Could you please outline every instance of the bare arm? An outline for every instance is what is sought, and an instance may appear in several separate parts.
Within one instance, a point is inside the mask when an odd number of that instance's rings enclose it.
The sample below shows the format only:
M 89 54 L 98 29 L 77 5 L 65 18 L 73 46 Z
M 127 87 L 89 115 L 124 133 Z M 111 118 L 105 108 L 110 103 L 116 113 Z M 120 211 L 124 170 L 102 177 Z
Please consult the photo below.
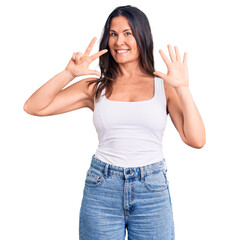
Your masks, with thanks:
M 37 89 L 25 103 L 24 105 L 24 109 L 27 113 L 34 114 L 40 111 L 45 108 L 53 101 L 56 96 L 60 91 L 63 88 L 70 82 L 74 79 L 74 77 L 69 71 L 65 70 L 56 75 L 38 89 Z
M 195 104 L 190 91 L 189 86 L 189 80 L 187 64 L 187 54 L 185 51 L 183 61 L 181 59 L 178 48 L 179 47 L 175 46 L 175 55 L 170 44 L 168 48 L 171 61 L 170 61 L 162 50 L 159 51 L 168 69 L 167 75 L 158 71 L 154 72 L 155 74 L 164 79 L 167 85 L 167 89 L 169 89 L 168 108 L 171 118 L 183 141 L 188 145 L 197 148 L 201 148 L 205 145 L 206 139 L 205 127 L 199 112 Z
M 195 104 L 190 91 L 189 87 L 172 88 L 171 86 L 167 86 L 168 90 L 167 91 L 169 96 L 168 103 L 168 108 L 171 119 L 174 124 L 180 135 L 182 140 L 188 145 L 195 148 L 202 148 L 206 141 L 206 136 L 204 124 L 200 114 Z
M 30 97 L 24 104 L 24 111 L 32 115 L 41 116 L 46 116 L 65 112 L 69 111 L 90 105 L 90 101 L 88 102 L 90 95 L 87 91 L 86 79 L 78 82 L 74 84 L 63 90 L 62 89 L 70 82 L 76 77 L 84 75 L 96 75 L 100 76 L 100 73 L 97 71 L 88 69 L 89 65 L 97 58 L 108 51 L 106 49 L 102 50 L 97 53 L 90 56 L 89 55 L 96 40 L 96 38 L 93 38 L 89 45 L 84 54 L 80 52 L 74 53 L 67 66 L 64 70 L 56 75 L 34 92 Z

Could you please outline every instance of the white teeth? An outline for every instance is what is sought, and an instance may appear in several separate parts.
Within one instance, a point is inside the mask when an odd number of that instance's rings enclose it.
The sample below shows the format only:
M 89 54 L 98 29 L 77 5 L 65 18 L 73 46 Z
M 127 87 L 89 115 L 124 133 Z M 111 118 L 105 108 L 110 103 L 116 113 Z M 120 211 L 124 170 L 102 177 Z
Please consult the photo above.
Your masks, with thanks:
M 116 50 L 116 52 L 121 53 L 125 53 L 129 50 Z

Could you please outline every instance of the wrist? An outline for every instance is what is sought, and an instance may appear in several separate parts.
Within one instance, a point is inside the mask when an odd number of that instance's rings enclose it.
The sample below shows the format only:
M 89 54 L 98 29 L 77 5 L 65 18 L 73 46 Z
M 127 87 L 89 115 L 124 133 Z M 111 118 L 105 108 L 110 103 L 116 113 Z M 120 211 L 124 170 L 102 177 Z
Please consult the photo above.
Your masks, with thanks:
M 190 89 L 189 86 L 178 86 L 180 87 L 176 87 L 175 89 L 179 97 L 180 96 L 184 96 L 189 94 L 190 93 Z
M 72 81 L 76 76 L 73 75 L 72 72 L 67 69 L 64 69 L 63 73 L 64 73 L 69 80 Z
M 175 87 L 176 90 L 189 89 L 189 86 L 183 85 L 185 86 L 181 86 Z

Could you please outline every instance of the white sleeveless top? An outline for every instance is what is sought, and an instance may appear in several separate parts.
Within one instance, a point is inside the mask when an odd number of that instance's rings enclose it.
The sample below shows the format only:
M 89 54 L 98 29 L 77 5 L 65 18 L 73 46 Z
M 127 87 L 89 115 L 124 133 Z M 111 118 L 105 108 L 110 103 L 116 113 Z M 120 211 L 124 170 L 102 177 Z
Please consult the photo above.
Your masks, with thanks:
M 152 99 L 143 101 L 131 102 L 118 101 L 110 100 L 105 97 L 105 89 L 103 89 L 99 101 L 96 103 L 94 98 L 94 103 L 93 122 L 98 135 L 99 144 L 95 154 L 95 157 L 107 163 L 118 166 L 127 168 L 128 167 L 138 167 L 148 165 L 163 160 L 164 156 L 163 157 L 162 139 L 167 120 L 166 99 L 164 88 L 163 79 L 155 77 L 154 87 L 155 85 L 154 96 Z

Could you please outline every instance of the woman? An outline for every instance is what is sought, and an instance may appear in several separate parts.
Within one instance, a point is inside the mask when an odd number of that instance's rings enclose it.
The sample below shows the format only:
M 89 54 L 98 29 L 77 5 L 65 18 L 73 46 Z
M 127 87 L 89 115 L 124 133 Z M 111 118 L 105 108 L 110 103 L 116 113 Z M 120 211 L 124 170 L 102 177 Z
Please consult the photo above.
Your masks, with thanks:
M 162 50 L 159 51 L 168 69 L 168 73 L 164 74 L 154 69 L 153 44 L 150 26 L 147 17 L 142 11 L 135 7 L 128 5 L 116 8 L 109 16 L 106 22 L 100 44 L 100 51 L 90 57 L 89 55 L 97 38 L 93 39 L 84 53 L 79 52 L 74 53 L 65 70 L 55 76 L 37 90 L 25 103 L 24 109 L 27 113 L 38 116 L 45 116 L 63 113 L 82 108 L 87 107 L 94 111 L 93 119 L 99 138 L 99 145 L 96 153 L 92 155 L 91 164 L 86 175 L 83 198 L 80 211 L 79 232 L 81 240 L 118 240 L 125 239 L 126 227 L 128 231 L 128 240 L 152 239 L 163 240 L 175 239 L 172 205 L 167 177 L 166 161 L 163 156 L 162 145 L 162 139 L 168 113 L 171 118 L 183 141 L 191 147 L 200 148 L 205 145 L 205 130 L 203 122 L 190 92 L 187 65 L 187 52 L 182 61 L 177 46 L 174 53 L 172 47 L 168 45 L 170 61 Z M 81 80 L 62 90 L 71 81 L 76 77 L 89 74 L 99 76 L 100 78 L 88 78 Z M 98 57 L 101 73 L 88 69 L 90 63 Z

